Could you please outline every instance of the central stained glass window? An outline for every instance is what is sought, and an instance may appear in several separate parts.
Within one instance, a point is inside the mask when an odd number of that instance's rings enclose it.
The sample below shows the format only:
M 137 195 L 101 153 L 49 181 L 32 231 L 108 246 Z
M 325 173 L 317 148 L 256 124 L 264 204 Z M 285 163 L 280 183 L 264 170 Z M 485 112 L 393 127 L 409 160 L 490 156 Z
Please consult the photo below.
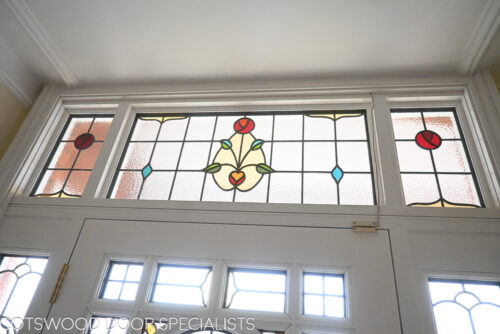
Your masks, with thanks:
M 375 199 L 365 110 L 350 111 L 320 111 L 279 113 L 259 112 L 236 113 L 144 114 L 137 115 L 112 184 L 108 197 L 123 199 L 142 199 L 239 202 L 374 205 Z

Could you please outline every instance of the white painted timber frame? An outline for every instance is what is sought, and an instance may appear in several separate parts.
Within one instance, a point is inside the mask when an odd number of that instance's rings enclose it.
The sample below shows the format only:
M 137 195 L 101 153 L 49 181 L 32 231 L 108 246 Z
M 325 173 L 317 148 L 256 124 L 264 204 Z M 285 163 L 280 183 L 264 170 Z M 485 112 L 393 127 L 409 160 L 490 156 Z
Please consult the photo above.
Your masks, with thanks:
M 49 255 L 49 263 L 33 308 L 47 312 L 43 307 L 62 263 L 70 261 L 76 244 L 86 221 L 134 221 L 278 226 L 349 229 L 354 222 L 379 222 L 380 233 L 388 234 L 402 332 L 408 334 L 435 333 L 427 285 L 427 277 L 449 277 L 500 280 L 500 152 L 500 100 L 489 72 L 480 72 L 474 76 L 438 78 L 411 78 L 384 80 L 328 80 L 236 83 L 230 84 L 182 84 L 124 87 L 95 87 L 72 89 L 53 86 L 45 87 L 0 165 L 0 251 Z M 136 112 L 149 112 L 310 110 L 319 109 L 353 109 L 366 108 L 379 206 L 268 204 L 131 200 L 106 199 L 106 195 Z M 486 207 L 479 209 L 406 207 L 404 201 L 389 108 L 455 106 L 462 127 Z M 68 115 L 73 113 L 102 113 L 115 115 L 113 122 L 82 198 L 76 199 L 28 197 Z M 308 245 L 296 245 L 306 252 Z M 61 244 L 54 242 L 59 237 Z M 305 266 L 315 263 L 301 263 Z

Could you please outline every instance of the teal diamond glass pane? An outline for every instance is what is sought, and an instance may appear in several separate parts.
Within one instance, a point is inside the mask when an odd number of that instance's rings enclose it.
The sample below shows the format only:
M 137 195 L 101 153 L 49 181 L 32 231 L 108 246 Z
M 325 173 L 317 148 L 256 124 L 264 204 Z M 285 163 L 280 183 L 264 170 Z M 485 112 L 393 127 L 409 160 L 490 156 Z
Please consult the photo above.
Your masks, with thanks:
M 143 177 L 146 178 L 150 175 L 152 171 L 152 167 L 148 164 L 147 166 L 143 168 L 142 173 Z
M 343 172 L 341 168 L 338 166 L 336 166 L 332 171 L 332 176 L 335 180 L 337 183 L 341 180 L 343 176 Z

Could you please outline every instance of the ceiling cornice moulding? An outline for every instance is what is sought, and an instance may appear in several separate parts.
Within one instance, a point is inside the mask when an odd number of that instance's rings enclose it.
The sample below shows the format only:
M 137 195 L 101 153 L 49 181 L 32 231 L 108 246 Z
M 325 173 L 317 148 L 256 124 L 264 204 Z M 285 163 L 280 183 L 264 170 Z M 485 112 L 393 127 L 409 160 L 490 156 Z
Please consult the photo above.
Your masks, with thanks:
M 459 71 L 463 74 L 472 74 L 479 68 L 477 68 L 493 37 L 500 24 L 500 0 L 489 0 L 483 11 L 469 40 L 466 44 L 459 64 Z
M 4 0 L 9 8 L 42 52 L 58 73 L 63 81 L 70 87 L 74 87 L 78 84 L 78 80 L 74 74 L 70 69 L 68 63 L 63 55 L 36 17 L 30 9 L 24 0 Z

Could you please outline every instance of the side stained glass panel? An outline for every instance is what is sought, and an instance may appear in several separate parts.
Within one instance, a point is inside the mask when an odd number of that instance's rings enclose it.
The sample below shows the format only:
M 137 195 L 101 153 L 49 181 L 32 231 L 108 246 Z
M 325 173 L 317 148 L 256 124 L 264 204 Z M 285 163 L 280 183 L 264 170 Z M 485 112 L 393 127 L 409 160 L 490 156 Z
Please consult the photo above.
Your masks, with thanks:
M 108 196 L 112 198 L 131 199 L 279 203 L 374 205 L 375 198 L 365 110 L 355 111 L 324 111 L 281 113 L 249 112 L 244 114 L 236 113 L 146 114 L 137 115 Z
M 112 116 L 90 115 L 72 115 L 68 120 L 59 138 L 31 195 L 37 197 L 50 197 L 73 198 L 81 197 L 103 144 L 112 121 Z
M 391 112 L 402 182 L 406 203 L 410 206 L 433 207 L 462 207 L 471 208 L 484 206 L 470 158 L 457 117 L 455 109 L 398 109 Z

